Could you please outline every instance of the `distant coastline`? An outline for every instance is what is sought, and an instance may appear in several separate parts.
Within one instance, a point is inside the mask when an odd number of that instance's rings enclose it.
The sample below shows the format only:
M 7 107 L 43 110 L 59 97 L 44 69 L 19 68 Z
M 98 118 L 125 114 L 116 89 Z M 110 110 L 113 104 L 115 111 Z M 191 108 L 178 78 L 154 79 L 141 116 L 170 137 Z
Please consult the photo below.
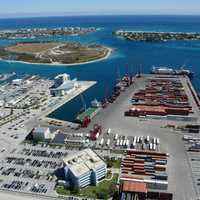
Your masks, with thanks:
M 167 41 L 181 41 L 186 40 L 184 41 L 195 40 L 200 40 L 200 32 L 167 32 L 153 31 L 155 32 L 149 31 L 129 31 L 120 30 L 113 32 L 113 35 L 118 36 L 116 37 L 121 37 L 128 40 L 133 41 L 142 41 L 146 42 Z

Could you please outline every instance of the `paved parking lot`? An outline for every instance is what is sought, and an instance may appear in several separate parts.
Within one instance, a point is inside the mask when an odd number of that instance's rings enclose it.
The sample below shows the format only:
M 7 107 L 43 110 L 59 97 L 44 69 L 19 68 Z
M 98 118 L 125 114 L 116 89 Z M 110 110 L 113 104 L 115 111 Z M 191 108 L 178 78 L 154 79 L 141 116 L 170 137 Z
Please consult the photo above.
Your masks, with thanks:
M 55 196 L 54 188 L 56 184 L 56 180 L 57 178 L 54 174 L 56 169 L 62 168 L 63 164 L 62 160 L 64 155 L 65 156 L 72 152 L 61 149 L 55 148 L 57 149 L 50 148 L 45 145 L 40 145 L 36 146 L 29 144 L 23 144 L 19 145 L 4 156 L 0 163 L 0 188 L 4 190 L 14 191 L 35 194 L 39 194 L 46 195 Z

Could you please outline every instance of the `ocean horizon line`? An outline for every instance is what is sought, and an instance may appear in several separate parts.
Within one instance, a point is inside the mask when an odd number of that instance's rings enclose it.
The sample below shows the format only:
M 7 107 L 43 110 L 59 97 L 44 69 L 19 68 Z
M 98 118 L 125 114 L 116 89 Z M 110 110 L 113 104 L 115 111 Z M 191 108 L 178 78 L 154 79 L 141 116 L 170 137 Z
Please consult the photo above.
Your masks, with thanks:
M 104 14 L 86 13 L 84 14 L 71 14 L 67 15 L 63 14 L 64 15 L 43 15 L 39 16 L 33 15 L 35 14 L 28 16 L 30 15 L 20 16 L 8 16 L 9 14 L 5 15 L 7 16 L 1 16 L 0 14 L 0 20 L 20 19 L 24 19 L 39 18 L 54 18 L 71 17 L 103 17 L 107 16 L 108 17 L 125 16 L 134 16 L 138 17 L 147 16 L 153 16 L 172 17 L 200 17 L 200 14 L 129 14 L 131 13 L 123 14 L 112 13 L 110 14 L 108 13 Z M 14 15 L 12 14 L 11 14 L 9 15 Z

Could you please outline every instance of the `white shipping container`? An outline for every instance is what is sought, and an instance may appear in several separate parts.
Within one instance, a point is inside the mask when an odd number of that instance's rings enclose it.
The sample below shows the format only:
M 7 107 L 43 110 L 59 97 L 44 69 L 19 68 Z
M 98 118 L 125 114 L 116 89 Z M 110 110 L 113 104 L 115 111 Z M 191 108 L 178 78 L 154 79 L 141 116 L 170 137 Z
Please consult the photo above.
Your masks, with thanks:
M 136 143 L 137 139 L 136 135 L 133 140 L 133 143 Z
M 110 139 L 108 139 L 106 145 L 109 146 L 110 144 Z
M 146 142 L 148 142 L 149 144 L 150 138 L 148 135 L 146 138 Z
M 118 138 L 118 134 L 115 134 L 114 140 L 117 140 Z
M 99 136 L 99 133 L 98 131 L 95 137 L 97 140 Z
M 119 138 L 116 143 L 116 146 L 119 146 L 120 142 Z
M 102 138 L 100 142 L 101 147 L 102 146 L 104 142 L 104 138 Z
M 142 149 L 145 150 L 146 148 L 146 144 L 144 143 L 142 143 Z
M 126 139 L 124 139 L 123 142 L 123 146 L 127 145 L 126 144 Z
M 126 142 L 126 146 L 129 147 L 129 140 L 127 138 Z
M 151 151 L 153 149 L 153 145 L 154 144 L 150 143 L 149 148 Z
M 111 134 L 112 131 L 110 127 L 107 132 L 108 135 Z

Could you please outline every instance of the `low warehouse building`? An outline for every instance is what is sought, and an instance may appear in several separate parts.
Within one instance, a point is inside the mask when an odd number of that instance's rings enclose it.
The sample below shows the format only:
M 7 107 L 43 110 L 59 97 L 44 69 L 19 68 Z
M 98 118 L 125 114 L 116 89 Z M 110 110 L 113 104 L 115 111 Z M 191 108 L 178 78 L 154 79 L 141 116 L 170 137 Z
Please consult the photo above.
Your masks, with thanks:
M 34 141 L 35 140 L 46 140 L 53 139 L 55 137 L 55 133 L 51 133 L 50 129 L 45 127 L 37 127 L 35 128 L 31 131 Z

